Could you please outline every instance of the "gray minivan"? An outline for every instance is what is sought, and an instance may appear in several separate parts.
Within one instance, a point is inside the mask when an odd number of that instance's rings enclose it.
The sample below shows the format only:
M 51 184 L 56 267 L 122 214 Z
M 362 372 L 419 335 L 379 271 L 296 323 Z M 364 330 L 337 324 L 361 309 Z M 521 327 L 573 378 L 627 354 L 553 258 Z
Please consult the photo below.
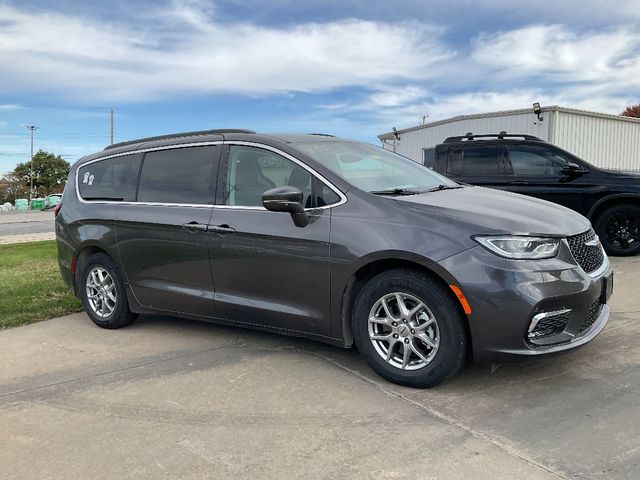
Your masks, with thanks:
M 469 354 L 479 361 L 501 361 L 560 352 L 585 344 L 601 332 L 610 317 L 607 303 L 613 287 L 611 266 L 588 220 L 565 207 L 516 194 L 459 184 L 399 155 L 371 145 L 325 135 L 261 134 L 246 130 L 215 130 L 149 138 L 114 145 L 78 161 L 72 168 L 55 221 L 61 275 L 82 301 L 90 319 L 103 328 L 119 328 L 132 322 L 138 314 L 162 314 L 274 331 L 316 339 L 343 347 L 355 345 L 374 370 L 390 381 L 409 386 L 430 387 L 457 373 Z

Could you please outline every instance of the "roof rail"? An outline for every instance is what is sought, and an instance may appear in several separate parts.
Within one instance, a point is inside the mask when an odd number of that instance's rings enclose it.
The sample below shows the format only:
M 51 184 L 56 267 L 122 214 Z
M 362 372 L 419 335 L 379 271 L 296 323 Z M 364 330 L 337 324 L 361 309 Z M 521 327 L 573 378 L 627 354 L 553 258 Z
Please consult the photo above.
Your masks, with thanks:
M 321 136 L 330 137 L 335 137 L 334 135 L 323 133 L 308 133 L 307 135 Z
M 212 130 L 207 130 L 187 132 L 178 133 L 163 135 L 131 140 L 110 145 L 109 145 L 103 149 L 106 150 L 139 143 L 175 138 L 204 135 L 223 134 L 240 133 L 251 134 L 255 134 L 255 131 L 246 129 L 214 129 Z
M 474 134 L 470 132 L 463 136 L 455 136 L 446 138 L 443 143 L 454 143 L 459 142 L 464 140 L 469 141 L 481 138 L 495 138 L 499 139 L 510 138 L 522 138 L 526 140 L 536 140 L 541 141 L 541 139 L 535 136 L 526 134 L 509 134 L 505 131 L 501 131 L 500 133 L 496 134 Z

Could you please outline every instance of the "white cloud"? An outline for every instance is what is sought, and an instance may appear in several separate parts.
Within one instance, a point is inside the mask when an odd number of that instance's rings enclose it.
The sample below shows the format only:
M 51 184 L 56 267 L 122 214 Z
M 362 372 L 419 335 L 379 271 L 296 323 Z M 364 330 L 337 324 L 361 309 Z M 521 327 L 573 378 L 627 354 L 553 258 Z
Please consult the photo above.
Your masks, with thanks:
M 263 27 L 248 23 L 233 24 L 217 18 L 211 11 L 204 11 L 192 2 L 177 2 L 167 11 L 146 12 L 153 21 L 143 20 L 131 27 L 54 13 L 27 12 L 8 6 L 0 6 L 0 62 L 4 66 L 0 86 L 8 89 L 36 87 L 40 90 L 74 92 L 74 96 L 132 100 L 158 97 L 166 94 L 228 92 L 256 94 L 297 91 L 316 91 L 410 78 L 427 76 L 429 66 L 451 54 L 439 41 L 439 30 L 418 23 L 401 23 L 393 24 L 352 19 L 323 23 L 306 23 L 287 28 Z
M 600 90 L 618 91 L 631 87 L 637 89 L 640 76 L 640 33 L 637 29 L 623 28 L 601 32 L 590 32 L 579 34 L 562 25 L 535 25 L 493 35 L 481 34 L 474 43 L 472 58 L 480 64 L 501 69 L 511 78 L 517 77 L 558 82 L 573 82 L 582 86 L 595 86 L 594 93 Z
M 21 108 L 21 106 L 16 104 L 0 104 L 0 111 L 12 110 L 16 110 Z

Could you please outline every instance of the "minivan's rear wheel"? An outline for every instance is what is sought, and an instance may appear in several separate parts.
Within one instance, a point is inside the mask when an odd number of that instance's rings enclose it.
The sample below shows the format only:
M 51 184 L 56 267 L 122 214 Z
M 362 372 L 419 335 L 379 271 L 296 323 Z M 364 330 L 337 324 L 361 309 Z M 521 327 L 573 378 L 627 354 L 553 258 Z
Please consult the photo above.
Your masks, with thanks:
M 610 207 L 603 211 L 596 220 L 594 227 L 606 252 L 611 255 L 616 256 L 630 256 L 640 253 L 640 207 L 634 205 L 624 204 Z
M 86 312 L 93 322 L 100 327 L 112 329 L 125 326 L 134 321 L 137 315 L 129 311 L 125 289 L 121 274 L 118 267 L 110 257 L 102 253 L 98 253 L 91 256 L 84 265 L 81 276 L 82 282 L 80 289 L 80 295 Z
M 354 338 L 361 353 L 375 371 L 386 379 L 399 384 L 417 387 L 431 387 L 454 375 L 464 363 L 467 340 L 462 312 L 448 291 L 431 277 L 415 271 L 402 269 L 384 272 L 371 279 L 360 292 L 356 300 L 353 313 L 353 324 Z

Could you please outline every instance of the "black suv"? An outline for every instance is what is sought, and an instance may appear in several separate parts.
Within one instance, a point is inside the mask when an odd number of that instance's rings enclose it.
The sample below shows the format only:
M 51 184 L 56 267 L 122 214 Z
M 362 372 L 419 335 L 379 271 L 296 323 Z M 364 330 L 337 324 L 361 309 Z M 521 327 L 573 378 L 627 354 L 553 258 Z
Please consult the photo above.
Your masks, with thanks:
M 620 256 L 634 255 L 640 252 L 640 175 L 632 173 L 609 171 L 598 168 L 562 149 L 533 136 L 501 132 L 500 134 L 476 135 L 469 133 L 464 136 L 446 138 L 444 143 L 436 146 L 434 154 L 426 159 L 426 166 L 459 182 L 500 189 L 536 197 L 563 205 L 584 215 L 591 221 L 607 253 Z

